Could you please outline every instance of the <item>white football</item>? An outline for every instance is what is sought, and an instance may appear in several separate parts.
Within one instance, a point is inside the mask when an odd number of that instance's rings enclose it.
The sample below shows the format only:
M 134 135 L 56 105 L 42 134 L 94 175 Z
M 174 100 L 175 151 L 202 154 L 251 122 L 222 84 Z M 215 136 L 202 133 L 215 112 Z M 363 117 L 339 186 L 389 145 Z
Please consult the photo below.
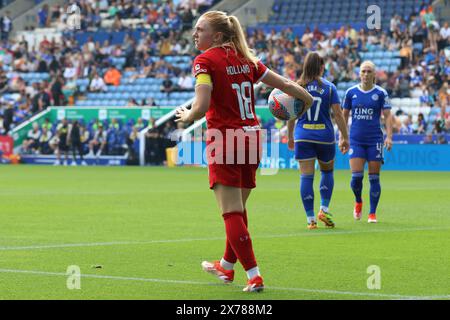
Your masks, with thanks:
M 271 93 L 268 99 L 269 109 L 274 117 L 281 120 L 291 120 L 296 119 L 302 116 L 305 112 L 305 105 L 303 101 L 295 98 L 289 95 L 278 89 L 274 89 Z

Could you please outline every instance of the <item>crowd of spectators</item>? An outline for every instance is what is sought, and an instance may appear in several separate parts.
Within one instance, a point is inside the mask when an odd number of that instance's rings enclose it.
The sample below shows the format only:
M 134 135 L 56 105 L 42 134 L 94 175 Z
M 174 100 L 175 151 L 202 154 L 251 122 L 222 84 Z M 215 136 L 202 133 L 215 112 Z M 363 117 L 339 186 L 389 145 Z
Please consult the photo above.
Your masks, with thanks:
M 195 55 L 188 33 L 183 35 L 183 31 L 191 28 L 193 19 L 214 1 L 113 1 L 103 0 L 98 1 L 78 1 L 82 17 L 82 28 L 79 32 L 101 28 L 104 20 L 120 21 L 120 31 L 140 26 L 148 29 L 136 39 L 127 34 L 121 44 L 111 44 L 107 39 L 103 43 L 95 42 L 91 36 L 83 45 L 78 44 L 74 36 L 64 37 L 60 42 L 44 37 L 37 47 L 30 48 L 25 38 L 19 40 L 9 39 L 0 43 L 0 134 L 4 134 L 22 121 L 52 105 L 72 105 L 82 94 L 76 79 L 89 79 L 86 92 L 105 92 L 109 86 L 124 84 L 124 71 L 132 71 L 133 75 L 127 78 L 127 84 L 142 78 L 158 78 L 163 79 L 160 90 L 169 94 L 174 91 L 193 90 L 194 83 L 189 69 L 181 69 L 159 57 L 169 55 Z M 361 53 L 376 50 L 397 52 L 401 58 L 401 66 L 392 73 L 379 68 L 377 72 L 377 82 L 387 90 L 391 98 L 415 97 L 420 99 L 423 115 L 411 118 L 407 108 L 398 109 L 394 129 L 396 133 L 426 133 L 450 131 L 450 100 L 448 84 L 450 69 L 450 53 L 449 47 L 450 29 L 448 23 L 439 26 L 430 7 L 424 7 L 420 12 L 405 19 L 398 16 L 392 17 L 388 34 L 372 31 L 353 29 L 350 25 L 326 32 L 316 28 L 306 30 L 303 35 L 297 35 L 289 28 L 280 32 L 273 31 L 266 34 L 261 29 L 247 36 L 251 48 L 255 48 L 258 55 L 270 68 L 294 80 L 301 74 L 303 60 L 309 50 L 317 50 L 324 56 L 326 63 L 325 77 L 334 83 L 358 81 L 358 66 L 363 59 Z M 48 27 L 67 22 L 68 17 L 64 7 L 57 6 L 49 7 L 44 6 L 39 15 L 40 27 Z M 156 107 L 155 98 L 150 97 L 144 100 L 129 99 L 128 106 L 148 105 Z M 34 72 L 48 74 L 48 78 L 27 82 L 23 74 Z M 438 117 L 428 124 L 429 110 L 439 108 Z M 258 92 L 258 98 L 267 98 L 271 91 L 263 86 Z M 115 65 L 113 58 L 125 57 L 124 65 Z M 144 21 L 142 25 L 125 23 L 130 19 L 139 19 Z M 278 125 L 274 120 L 264 125 L 268 128 Z M 107 30 L 115 30 L 114 25 L 108 25 Z M 172 80 L 175 76 L 179 79 L 176 84 Z
M 280 32 L 272 30 L 269 34 L 260 29 L 255 30 L 248 38 L 250 45 L 270 68 L 294 80 L 298 79 L 302 71 L 303 60 L 309 50 L 316 50 L 325 58 L 325 77 L 336 85 L 341 82 L 357 82 L 359 78 L 359 66 L 363 59 L 361 53 L 377 50 L 397 52 L 401 59 L 401 65 L 395 72 L 389 72 L 381 68 L 377 68 L 377 83 L 386 89 L 389 94 L 390 98 L 420 98 L 424 114 L 412 124 L 408 132 L 417 133 L 436 131 L 450 132 L 450 98 L 448 84 L 450 72 L 450 28 L 447 21 L 440 27 L 434 16 L 431 6 L 423 6 L 420 12 L 412 15 L 406 20 L 397 15 L 391 18 L 388 34 L 362 29 L 357 31 L 349 25 L 327 32 L 323 32 L 316 27 L 312 30 L 307 28 L 303 35 L 296 35 L 290 27 Z M 428 117 L 428 113 L 434 108 L 439 108 L 438 118 L 423 130 L 423 123 Z M 395 120 L 394 128 L 395 132 L 405 132 L 404 128 L 400 131 L 403 125 L 400 117 Z M 259 93 L 258 98 L 267 98 L 271 91 L 262 88 Z M 401 108 L 396 115 L 408 115 L 408 108 Z
M 22 143 L 20 154 L 49 155 L 57 155 L 56 165 L 63 164 L 67 166 L 71 157 L 71 164 L 76 165 L 79 156 L 82 164 L 86 164 L 85 158 L 96 158 L 107 155 L 122 156 L 127 156 L 130 163 L 137 163 L 139 151 L 139 132 L 146 127 L 150 128 L 145 137 L 148 145 L 146 159 L 147 163 L 157 165 L 162 164 L 165 159 L 165 148 L 173 146 L 174 141 L 171 140 L 171 134 L 175 129 L 175 122 L 167 121 L 163 127 L 156 127 L 154 118 L 147 121 L 140 118 L 135 121 L 131 120 L 124 122 L 114 119 L 101 121 L 97 119 L 86 123 L 82 121 L 69 121 L 65 119 L 53 124 L 47 119 L 40 125 L 35 122 Z
M 124 21 L 129 18 L 138 17 L 145 18 L 144 28 L 149 27 L 140 33 L 140 37 L 136 39 L 127 34 L 122 43 L 112 45 L 108 39 L 101 43 L 95 42 L 91 36 L 83 45 L 78 44 L 74 35 L 62 38 L 60 42 L 46 37 L 35 47 L 31 47 L 24 37 L 18 40 L 10 39 L 0 43 L 0 110 L 0 134 L 6 134 L 17 124 L 50 106 L 65 105 L 73 105 L 75 100 L 83 96 L 77 79 L 88 79 L 87 92 L 105 92 L 109 86 L 116 86 L 123 83 L 123 72 L 128 71 L 135 72 L 128 80 L 130 84 L 139 78 L 156 78 L 165 79 L 160 91 L 167 92 L 193 90 L 193 80 L 190 76 L 190 70 L 181 68 L 160 58 L 169 55 L 193 55 L 193 48 L 188 34 L 182 32 L 192 28 L 192 20 L 216 1 L 207 0 L 169 1 L 159 0 L 138 2 L 134 1 L 78 1 L 82 17 L 82 29 L 77 32 L 93 28 L 97 19 L 92 17 L 96 12 L 101 14 L 102 21 L 112 17 Z M 38 15 L 39 27 L 48 27 L 67 19 L 66 7 L 57 5 L 50 7 L 44 5 Z M 156 106 L 154 98 L 151 96 L 139 102 L 131 98 L 127 106 L 144 105 Z M 44 78 L 27 81 L 23 75 L 32 73 L 44 74 Z M 113 59 L 120 57 L 125 58 L 124 65 L 116 66 Z M 169 79 L 179 76 L 179 83 L 174 83 Z M 111 31 L 115 28 L 111 26 L 106 29 Z
M 96 31 L 100 28 L 106 27 L 116 31 L 124 30 L 137 27 L 144 27 L 156 31 L 174 30 L 178 31 L 191 29 L 193 21 L 196 15 L 200 14 L 217 2 L 217 0 L 153 0 L 149 1 L 119 0 L 78 0 L 76 1 L 68 1 L 63 5 L 56 4 L 52 6 L 44 5 L 39 11 L 36 18 L 40 28 L 55 27 L 64 30 L 69 23 L 72 17 L 70 12 L 80 14 L 80 31 Z M 133 19 L 133 23 L 128 22 Z

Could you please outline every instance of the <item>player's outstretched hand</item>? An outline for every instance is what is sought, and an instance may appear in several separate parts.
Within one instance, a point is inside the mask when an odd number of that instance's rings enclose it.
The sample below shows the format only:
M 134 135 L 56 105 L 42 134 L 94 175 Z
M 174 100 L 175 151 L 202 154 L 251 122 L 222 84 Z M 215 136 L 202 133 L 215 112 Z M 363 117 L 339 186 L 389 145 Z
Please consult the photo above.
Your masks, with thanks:
M 175 115 L 177 119 L 175 119 L 175 122 L 189 122 L 189 118 L 190 110 L 185 107 L 181 107 L 177 109 Z
M 339 148 L 342 154 L 346 154 L 348 152 L 349 148 L 349 144 L 348 140 L 344 139 L 340 139 L 339 142 Z
M 389 151 L 392 149 L 393 142 L 392 144 L 392 139 L 388 138 L 386 138 L 384 144 L 384 145 L 388 152 Z

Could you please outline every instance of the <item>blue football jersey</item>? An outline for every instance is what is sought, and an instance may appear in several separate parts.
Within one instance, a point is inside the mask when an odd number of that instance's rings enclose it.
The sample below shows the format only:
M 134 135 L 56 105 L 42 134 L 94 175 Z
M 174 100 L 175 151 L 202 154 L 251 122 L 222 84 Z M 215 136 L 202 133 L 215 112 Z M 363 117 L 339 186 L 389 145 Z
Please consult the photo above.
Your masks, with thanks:
M 340 102 L 335 85 L 325 79 L 321 78 L 321 84 L 316 80 L 308 84 L 305 89 L 313 96 L 314 101 L 312 106 L 303 116 L 299 118 L 296 125 L 294 138 L 296 142 L 302 141 L 331 144 L 335 144 L 335 136 L 333 124 L 331 120 L 331 106 L 334 104 L 340 104 Z
M 382 88 L 376 84 L 370 91 L 363 91 L 358 84 L 348 89 L 346 92 L 342 108 L 351 110 L 352 121 L 350 129 L 350 143 L 363 144 L 374 144 L 383 142 L 383 134 L 380 121 L 382 110 L 391 108 L 387 92 Z

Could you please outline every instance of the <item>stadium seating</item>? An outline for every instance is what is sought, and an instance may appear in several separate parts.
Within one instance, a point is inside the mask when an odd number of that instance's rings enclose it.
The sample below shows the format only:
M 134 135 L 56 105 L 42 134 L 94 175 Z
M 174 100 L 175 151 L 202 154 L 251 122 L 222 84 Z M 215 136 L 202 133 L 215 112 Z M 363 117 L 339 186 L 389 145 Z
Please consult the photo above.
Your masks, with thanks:
M 269 18 L 268 24 L 273 25 L 289 25 L 302 24 L 311 25 L 335 23 L 342 23 L 349 24 L 366 22 L 367 14 L 367 9 L 373 2 L 366 0 L 357 1 L 345 0 L 332 2 L 324 0 L 311 1 L 307 0 L 275 0 L 273 7 L 273 13 Z M 398 14 L 406 19 L 414 10 L 418 11 L 422 1 L 412 0 L 380 0 L 375 3 L 382 8 L 382 24 L 386 30 L 389 26 L 389 21 L 394 14 Z

